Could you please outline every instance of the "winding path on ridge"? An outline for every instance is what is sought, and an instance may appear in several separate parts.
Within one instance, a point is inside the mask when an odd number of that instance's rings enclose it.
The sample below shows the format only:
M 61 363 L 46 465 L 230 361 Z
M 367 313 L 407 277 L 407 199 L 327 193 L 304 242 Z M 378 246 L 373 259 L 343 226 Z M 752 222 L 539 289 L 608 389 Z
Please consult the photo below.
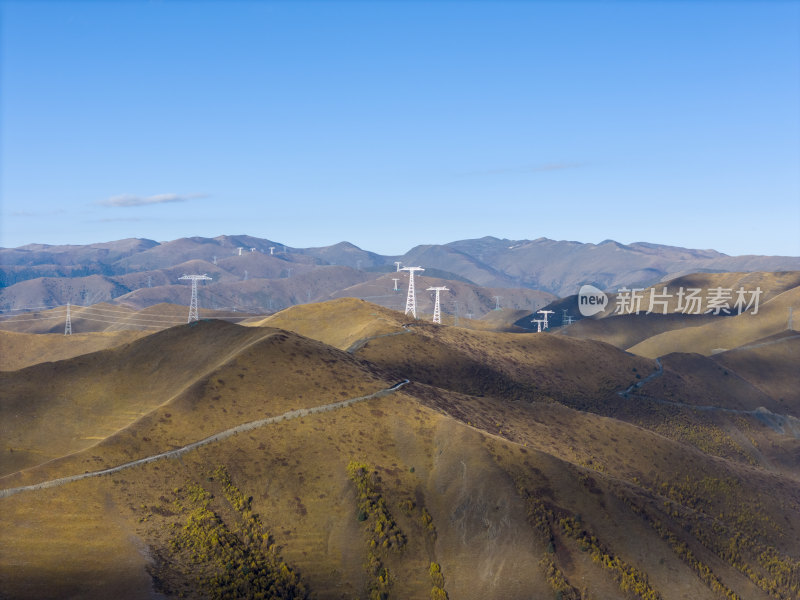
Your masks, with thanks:
M 114 467 L 50 480 L 36 484 L 12 488 L 0 489 L 0 498 L 8 497 L 21 492 L 39 490 L 58 486 L 88 478 L 111 474 L 127 469 L 168 458 L 174 458 L 203 446 L 226 439 L 239 433 L 256 429 L 264 426 L 314 414 L 336 410 L 360 402 L 385 396 L 395 392 L 411 382 L 407 378 L 393 385 L 368 395 L 306 409 L 298 409 L 275 416 L 242 424 L 173 450 L 131 461 Z M 345 351 L 352 354 L 373 339 L 389 336 L 410 333 L 409 325 L 405 324 L 402 331 L 361 338 L 354 343 Z
M 686 408 L 702 412 L 707 411 L 713 411 L 741 415 L 752 416 L 766 426 L 781 434 L 790 435 L 796 438 L 800 438 L 800 419 L 791 415 L 773 413 L 764 407 L 760 407 L 753 410 L 734 409 L 709 405 L 696 405 L 662 399 L 642 394 L 631 394 L 635 389 L 639 389 L 648 382 L 663 375 L 664 371 L 660 358 L 655 358 L 658 370 L 638 382 L 632 384 L 625 389 L 616 393 L 623 398 L 635 398 L 660 404 Z
M 276 416 L 246 423 L 223 431 L 203 439 L 175 449 L 105 469 L 56 479 L 30 485 L 0 490 L 0 498 L 8 497 L 21 492 L 39 490 L 58 486 L 88 478 L 111 474 L 137 466 L 168 458 L 174 458 L 203 446 L 223 440 L 240 433 L 253 430 L 264 426 L 314 414 L 332 411 L 371 399 L 385 396 L 394 393 L 410 382 L 406 379 L 389 387 L 365 396 L 357 397 L 338 402 L 318 406 L 310 408 L 293 410 Z
M 393 385 L 368 395 L 305 409 L 298 409 L 275 416 L 242 424 L 173 450 L 135 460 L 110 468 L 50 480 L 36 484 L 12 488 L 0 489 L 0 498 L 8 497 L 22 492 L 39 490 L 58 486 L 88 478 L 112 474 L 127 469 L 168 458 L 174 458 L 203 446 L 223 440 L 243 432 L 250 431 L 268 425 L 306 416 L 340 409 L 362 401 L 385 396 L 393 393 L 410 383 L 410 379 L 405 379 Z M 700 406 L 670 401 L 639 394 L 632 395 L 634 390 L 663 375 L 664 369 L 660 358 L 655 358 L 657 370 L 641 380 L 616 393 L 623 398 L 634 398 L 683 407 L 701 411 L 719 411 L 754 416 L 780 433 L 786 433 L 787 424 L 794 437 L 800 437 L 800 419 L 787 415 L 781 415 L 773 413 L 764 408 L 749 411 L 710 406 Z M 353 354 L 370 341 L 378 338 L 411 333 L 410 324 L 403 324 L 403 330 L 359 339 L 348 347 L 346 352 Z

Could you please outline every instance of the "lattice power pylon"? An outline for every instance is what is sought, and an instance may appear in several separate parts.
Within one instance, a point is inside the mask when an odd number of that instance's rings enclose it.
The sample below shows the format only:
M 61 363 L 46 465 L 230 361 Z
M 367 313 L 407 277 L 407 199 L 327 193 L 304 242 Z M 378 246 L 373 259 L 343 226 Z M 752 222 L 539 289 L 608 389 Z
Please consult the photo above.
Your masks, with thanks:
M 70 304 L 68 301 L 67 307 L 65 325 L 65 330 L 64 335 L 72 335 L 71 317 L 70 308 Z
M 545 320 L 543 319 L 533 319 L 532 322 L 537 324 L 538 328 L 537 327 L 537 332 L 542 332 L 542 326 L 545 322 Z
M 414 281 L 414 273 L 417 271 L 424 271 L 424 268 L 420 267 L 403 267 L 398 270 L 409 271 L 409 285 L 405 313 L 406 315 L 411 313 L 414 318 L 417 319 L 416 310 L 415 288 Z
M 433 322 L 436 323 L 441 324 L 440 299 L 440 291 L 449 291 L 449 289 L 445 287 L 429 287 L 426 291 L 435 291 L 435 304 L 433 318 Z
M 543 316 L 544 328 L 547 329 L 549 328 L 549 318 L 548 320 L 549 314 L 554 314 L 554 311 L 550 310 L 540 310 L 536 313 L 541 313 Z
M 187 322 L 190 322 L 199 320 L 197 290 L 197 280 L 209 280 L 213 279 L 205 274 L 200 275 L 184 275 L 178 279 L 181 280 L 192 280 L 192 293 L 189 314 Z

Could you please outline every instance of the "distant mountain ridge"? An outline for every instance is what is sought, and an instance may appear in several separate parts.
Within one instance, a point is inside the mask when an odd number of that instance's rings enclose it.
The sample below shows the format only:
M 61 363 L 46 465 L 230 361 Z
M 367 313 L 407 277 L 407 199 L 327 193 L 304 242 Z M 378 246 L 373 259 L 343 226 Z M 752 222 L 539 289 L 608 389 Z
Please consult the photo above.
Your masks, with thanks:
M 182 301 L 171 296 L 184 290 L 175 279 L 184 272 L 207 272 L 218 282 L 229 286 L 220 296 L 245 308 L 269 302 L 262 309 L 282 308 L 294 304 L 328 298 L 353 285 L 371 280 L 396 269 L 395 263 L 424 266 L 427 275 L 493 289 L 518 288 L 537 290 L 561 297 L 576 293 L 582 283 L 591 283 L 610 292 L 625 286 L 643 287 L 691 272 L 740 272 L 800 270 L 800 257 L 762 256 L 729 256 L 713 250 L 698 250 L 641 242 L 625 245 L 609 239 L 598 244 L 540 238 L 532 240 L 508 240 L 489 236 L 441 244 L 416 246 L 400 256 L 381 255 L 345 242 L 323 247 L 295 248 L 267 239 L 244 235 L 224 235 L 213 238 L 192 237 L 163 242 L 135 238 L 85 245 L 58 245 L 32 244 L 16 248 L 0 248 L 0 309 L 16 308 L 34 302 L 57 303 L 111 300 L 133 294 L 142 300 L 152 294 L 157 301 Z M 282 280 L 273 295 L 268 282 Z M 160 294 L 146 290 L 151 287 L 163 288 Z

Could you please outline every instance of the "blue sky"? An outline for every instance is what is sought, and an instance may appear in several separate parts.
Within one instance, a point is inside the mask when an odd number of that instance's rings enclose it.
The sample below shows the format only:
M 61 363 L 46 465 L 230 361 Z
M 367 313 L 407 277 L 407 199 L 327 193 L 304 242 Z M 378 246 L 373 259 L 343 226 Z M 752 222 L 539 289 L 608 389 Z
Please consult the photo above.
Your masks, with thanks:
M 130 237 L 166 240 L 195 235 L 247 234 L 301 247 L 326 245 L 345 240 L 382 254 L 402 253 L 416 245 L 491 235 L 513 239 L 554 238 L 596 243 L 609 238 L 625 243 L 645 241 L 742 254 L 800 255 L 800 2 L 444 2 L 370 2 L 12 1 L 0 0 L 1 31 L 0 62 L 0 247 L 31 243 L 90 243 Z

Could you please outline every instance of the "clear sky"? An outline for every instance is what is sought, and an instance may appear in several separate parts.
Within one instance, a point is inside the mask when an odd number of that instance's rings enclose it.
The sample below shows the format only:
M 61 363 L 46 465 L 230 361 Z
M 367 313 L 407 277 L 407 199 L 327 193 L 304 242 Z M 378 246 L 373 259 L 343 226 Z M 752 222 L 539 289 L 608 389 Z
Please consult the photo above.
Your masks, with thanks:
M 742 254 L 800 255 L 800 2 L 733 1 L 661 2 L 334 1 L 150 1 L 1 1 L 0 91 L 0 247 L 31 243 L 89 243 L 132 237 L 166 240 L 195 235 L 247 234 L 301 247 L 327 245 L 344 240 L 383 254 L 402 253 L 416 245 L 491 235 L 511 239 L 554 238 L 596 243 L 609 238 L 624 243 L 645 241 Z

